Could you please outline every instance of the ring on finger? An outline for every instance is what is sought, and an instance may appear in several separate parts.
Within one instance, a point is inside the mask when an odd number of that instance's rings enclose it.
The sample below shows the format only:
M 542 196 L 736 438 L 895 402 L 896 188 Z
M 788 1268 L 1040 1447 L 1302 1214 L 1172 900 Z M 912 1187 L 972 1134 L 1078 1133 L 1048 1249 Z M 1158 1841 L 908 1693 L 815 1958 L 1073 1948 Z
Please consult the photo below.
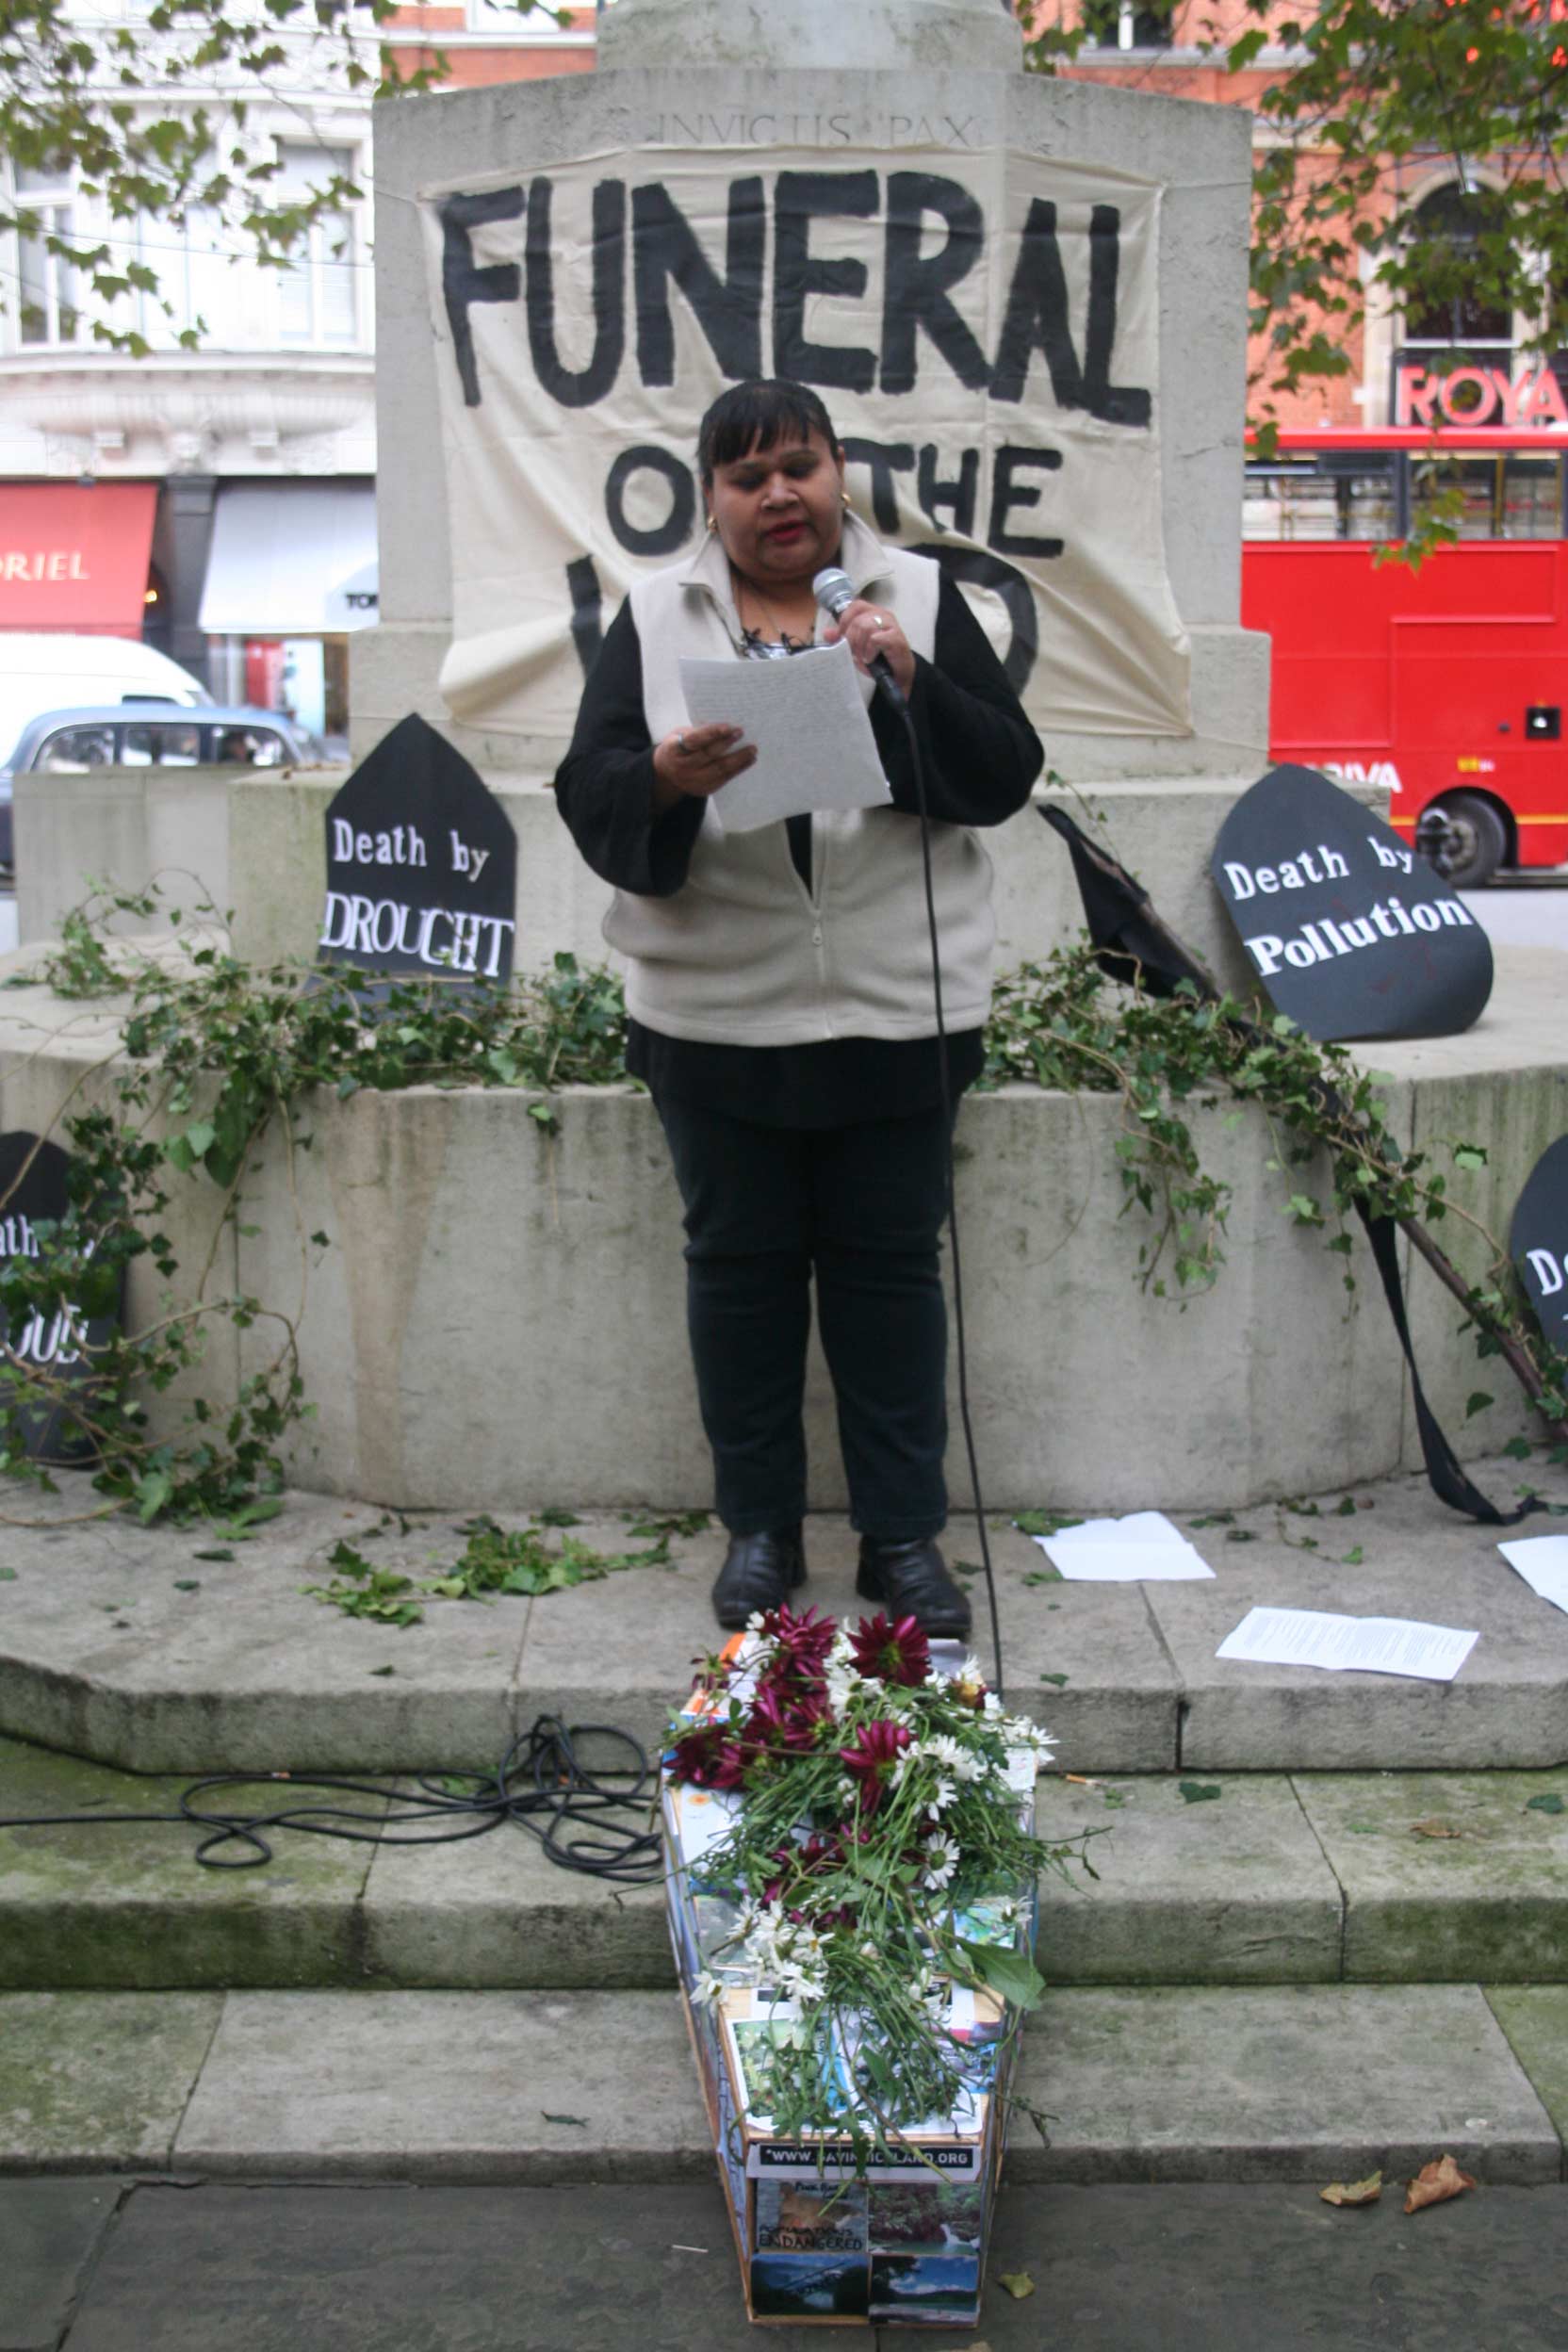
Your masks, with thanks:
M 688 748 L 684 732 L 678 732 L 676 739 L 678 753 L 685 755 Z

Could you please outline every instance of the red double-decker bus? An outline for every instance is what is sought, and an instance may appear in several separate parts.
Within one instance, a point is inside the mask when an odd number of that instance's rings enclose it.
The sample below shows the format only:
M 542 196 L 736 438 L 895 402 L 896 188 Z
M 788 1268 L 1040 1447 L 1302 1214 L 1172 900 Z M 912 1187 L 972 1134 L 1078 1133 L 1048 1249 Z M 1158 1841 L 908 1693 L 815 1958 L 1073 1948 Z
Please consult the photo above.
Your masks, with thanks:
M 1553 867 L 1568 859 L 1568 744 L 1561 719 L 1568 697 L 1568 431 L 1553 422 L 1512 426 L 1451 423 L 1437 407 L 1429 424 L 1365 432 L 1329 430 L 1282 433 L 1276 457 L 1248 461 L 1242 578 L 1242 620 L 1273 639 L 1270 742 L 1273 758 L 1389 787 L 1393 824 L 1408 837 L 1446 842 L 1446 872 L 1460 886 L 1480 885 L 1501 867 Z M 1458 488 L 1460 542 L 1435 550 L 1416 571 L 1397 562 L 1374 563 L 1374 548 L 1408 535 L 1426 500 Z

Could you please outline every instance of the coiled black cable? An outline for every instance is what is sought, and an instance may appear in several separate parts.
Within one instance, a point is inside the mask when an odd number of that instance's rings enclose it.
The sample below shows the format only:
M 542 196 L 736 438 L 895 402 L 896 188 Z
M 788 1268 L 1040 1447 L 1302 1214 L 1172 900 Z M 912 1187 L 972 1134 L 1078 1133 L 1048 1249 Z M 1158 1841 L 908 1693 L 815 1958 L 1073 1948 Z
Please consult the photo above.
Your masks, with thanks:
M 493 1772 L 435 1772 L 416 1775 L 412 1791 L 394 1780 L 320 1773 L 234 1772 L 205 1776 L 183 1790 L 177 1812 L 85 1813 L 0 1818 L 0 1829 L 67 1825 L 189 1824 L 205 1830 L 193 1858 L 210 1870 L 261 1867 L 273 1857 L 267 1833 L 284 1829 L 380 1846 L 437 1845 L 482 1837 L 509 1821 L 537 1838 L 552 1863 L 580 1874 L 626 1885 L 652 1884 L 662 1877 L 664 1867 L 657 1818 L 658 1776 L 640 1743 L 629 1733 L 610 1725 L 566 1725 L 557 1717 L 543 1714 L 514 1740 Z M 268 1811 L 242 1810 L 214 1805 L 213 1791 L 265 1783 L 287 1786 L 292 1800 Z M 628 1756 L 625 1765 L 587 1769 L 577 1745 L 587 1738 L 611 1741 Z M 371 1799 L 373 1809 L 292 1802 L 293 1791 Z M 418 1824 L 411 1835 L 393 1833 Z

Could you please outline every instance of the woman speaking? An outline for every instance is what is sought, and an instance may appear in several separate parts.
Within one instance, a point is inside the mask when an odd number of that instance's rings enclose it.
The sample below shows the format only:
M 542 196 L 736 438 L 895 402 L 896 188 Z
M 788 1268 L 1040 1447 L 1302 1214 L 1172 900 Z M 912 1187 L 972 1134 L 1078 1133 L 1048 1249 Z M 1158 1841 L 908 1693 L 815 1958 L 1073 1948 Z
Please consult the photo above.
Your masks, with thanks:
M 637 581 L 604 639 L 555 792 L 581 855 L 615 892 L 603 935 L 628 960 L 629 1070 L 646 1083 L 663 1125 L 684 1206 L 690 1343 L 728 1550 L 712 1595 L 723 1626 L 780 1603 L 803 1579 L 807 1471 L 802 1413 L 812 1273 L 859 1551 L 858 1592 L 939 1635 L 967 1635 L 971 1611 L 935 1541 L 946 1522 L 946 1320 L 939 1257 L 949 1168 L 916 786 L 904 723 L 877 695 L 869 713 L 891 799 L 871 809 L 820 810 L 744 832 L 726 832 L 708 804 L 756 758 L 735 726 L 686 724 L 678 657 L 780 658 L 844 637 L 860 672 L 883 656 L 905 697 L 923 757 L 945 1012 L 948 1097 L 954 1102 L 982 1069 L 993 937 L 989 859 L 972 831 L 1018 811 L 1042 764 L 1042 750 L 979 625 L 936 563 L 881 543 L 847 511 L 842 452 L 823 402 L 806 386 L 776 381 L 735 384 L 711 405 L 698 432 L 708 533 L 694 556 Z M 813 600 L 813 575 L 841 565 L 857 593 L 834 623 Z

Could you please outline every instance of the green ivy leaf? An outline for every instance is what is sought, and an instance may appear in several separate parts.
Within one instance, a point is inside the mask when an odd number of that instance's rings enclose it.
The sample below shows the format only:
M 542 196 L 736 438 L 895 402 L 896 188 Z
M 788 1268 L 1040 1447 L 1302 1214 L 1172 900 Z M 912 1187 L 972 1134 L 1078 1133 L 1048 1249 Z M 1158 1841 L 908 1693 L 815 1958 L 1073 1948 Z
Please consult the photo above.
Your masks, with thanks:
M 1217 1784 L 1202 1784 L 1188 1780 L 1179 1782 L 1179 1793 L 1183 1801 L 1187 1805 L 1209 1801 L 1217 1801 L 1222 1798 L 1222 1786 Z
M 958 1948 L 973 1972 L 973 1981 L 1025 2012 L 1037 2005 L 1045 1993 L 1045 1984 L 1027 1953 L 1004 1946 L 978 1945 L 958 1937 Z

